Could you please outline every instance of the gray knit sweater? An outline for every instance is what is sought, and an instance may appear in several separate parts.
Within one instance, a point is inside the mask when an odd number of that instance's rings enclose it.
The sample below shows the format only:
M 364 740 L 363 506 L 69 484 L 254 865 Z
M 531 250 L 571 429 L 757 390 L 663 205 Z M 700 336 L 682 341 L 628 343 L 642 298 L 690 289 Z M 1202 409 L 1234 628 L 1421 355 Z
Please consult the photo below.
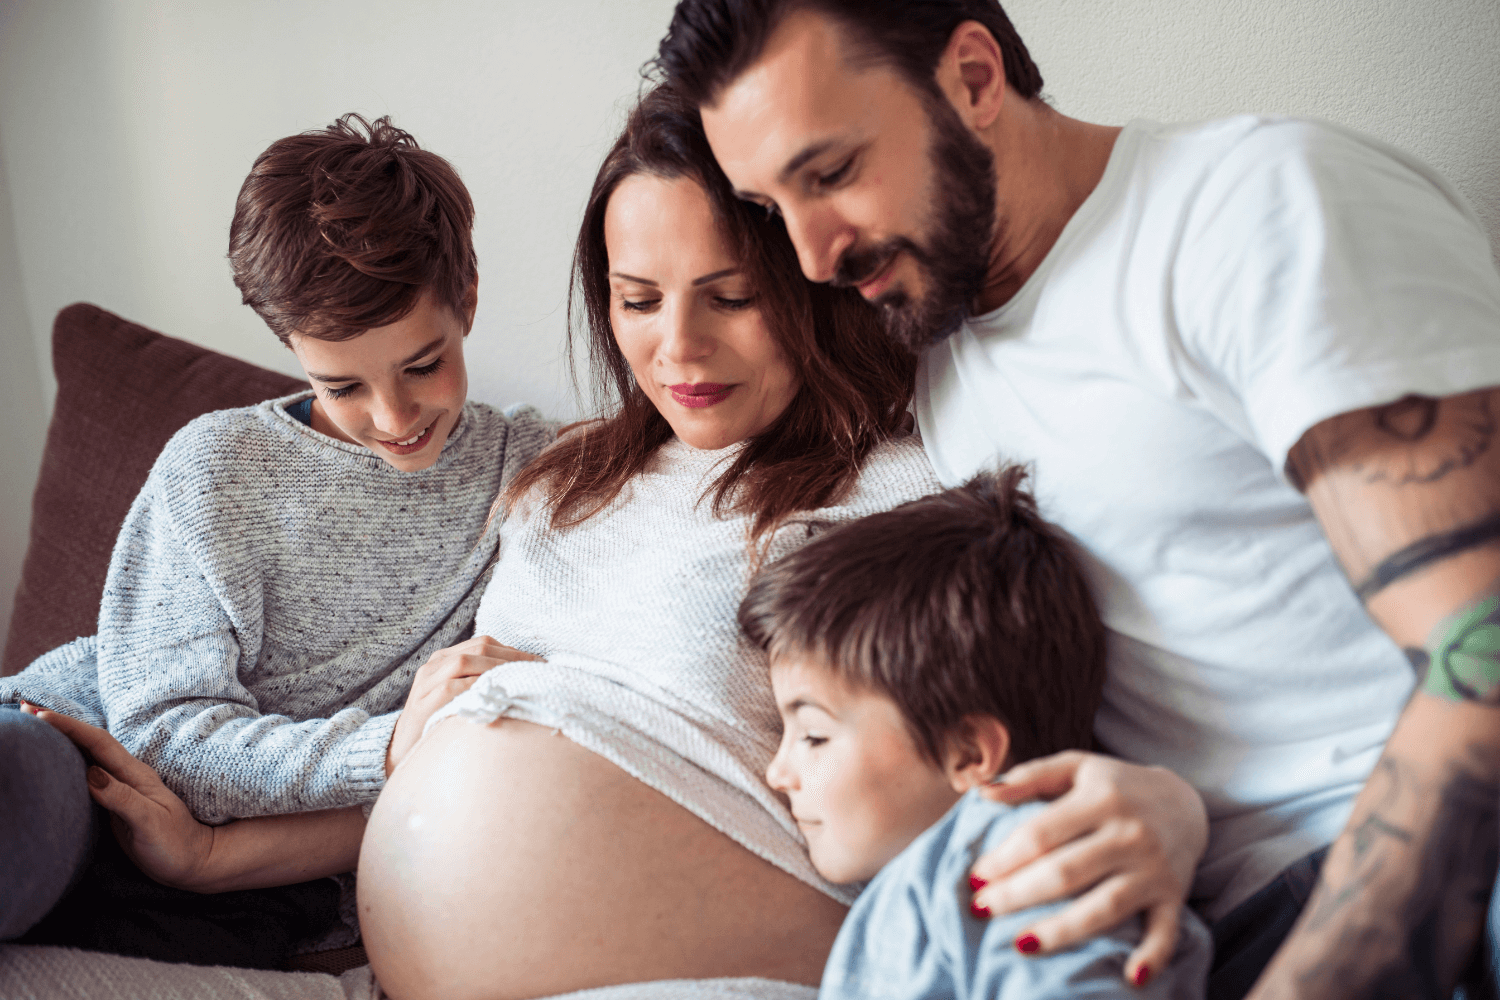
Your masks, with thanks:
M 20 698 L 106 724 L 130 751 L 149 763 L 204 821 L 340 807 L 373 801 L 383 785 L 386 748 L 414 672 L 434 651 L 467 638 L 495 549 L 497 529 L 483 530 L 491 503 L 501 488 L 555 436 L 556 426 L 528 407 L 501 412 L 469 402 L 437 462 L 425 471 L 401 473 L 365 449 L 315 432 L 284 411 L 307 391 L 252 407 L 214 412 L 192 421 L 169 441 L 125 519 L 112 557 L 102 601 L 98 634 L 49 653 L 20 674 L 0 681 L 0 702 Z

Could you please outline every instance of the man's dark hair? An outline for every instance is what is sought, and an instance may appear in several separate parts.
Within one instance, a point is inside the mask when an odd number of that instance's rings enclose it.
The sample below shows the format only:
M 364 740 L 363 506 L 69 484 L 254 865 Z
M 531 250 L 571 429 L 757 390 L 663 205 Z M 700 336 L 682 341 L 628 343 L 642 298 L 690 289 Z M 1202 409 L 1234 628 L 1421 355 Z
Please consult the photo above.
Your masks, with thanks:
M 921 94 L 937 94 L 934 70 L 955 29 L 964 21 L 975 20 L 988 28 L 1000 48 L 1007 83 L 1026 100 L 1039 96 L 1043 78 L 998 0 L 680 0 L 651 67 L 688 99 L 700 106 L 715 104 L 722 89 L 744 72 L 760 55 L 770 36 L 790 12 L 807 10 L 827 16 L 843 26 L 860 57 L 895 66 Z
M 1071 748 L 1088 748 L 1105 677 L 1106 634 L 1073 542 L 1038 514 L 1034 498 L 1022 488 L 1025 470 L 1012 466 L 995 475 L 980 475 L 967 484 L 828 531 L 757 575 L 737 616 L 747 640 L 776 657 L 810 656 L 852 685 L 889 696 L 898 707 L 919 749 L 937 765 L 967 715 L 996 716 L 1010 732 L 1010 764 Z
M 235 283 L 244 299 L 285 344 L 292 333 L 330 341 L 344 340 L 402 319 L 415 307 L 424 291 L 463 320 L 468 316 L 478 267 L 472 241 L 473 203 L 465 186 L 447 160 L 418 146 L 414 138 L 383 116 L 372 123 L 351 112 L 327 127 L 277 140 L 258 157 L 240 190 L 230 231 L 229 255 Z

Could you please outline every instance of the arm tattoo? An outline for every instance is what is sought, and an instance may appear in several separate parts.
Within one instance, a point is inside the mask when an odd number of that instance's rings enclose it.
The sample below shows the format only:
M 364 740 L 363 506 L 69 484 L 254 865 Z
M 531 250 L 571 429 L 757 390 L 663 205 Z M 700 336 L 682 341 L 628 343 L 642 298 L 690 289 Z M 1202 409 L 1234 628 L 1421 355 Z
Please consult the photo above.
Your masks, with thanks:
M 1475 602 L 1439 624 L 1428 641 L 1429 661 L 1421 686 L 1424 692 L 1451 702 L 1468 701 L 1493 705 L 1500 704 L 1500 595 L 1490 595 Z
M 1437 791 L 1434 818 L 1430 830 L 1418 832 L 1389 821 L 1381 812 L 1403 805 L 1398 798 L 1424 797 L 1424 790 L 1395 760 L 1383 758 L 1377 775 L 1392 782 L 1382 802 L 1352 831 L 1353 870 L 1340 886 L 1321 880 L 1310 904 L 1306 930 L 1332 934 L 1322 947 L 1320 960 L 1298 976 L 1299 985 L 1316 994 L 1375 1000 L 1412 997 L 1446 999 L 1468 963 L 1482 929 L 1500 857 L 1500 791 L 1479 747 L 1469 748 L 1469 760 L 1455 762 Z M 1392 898 L 1391 879 L 1407 888 L 1395 890 L 1405 898 Z
M 1496 431 L 1495 420 L 1490 409 L 1488 394 L 1480 393 L 1440 400 L 1417 396 L 1409 396 L 1374 411 L 1375 427 L 1389 437 L 1413 446 L 1408 452 L 1382 452 L 1379 458 L 1355 464 L 1354 471 L 1363 474 L 1367 483 L 1386 483 L 1396 486 L 1433 483 L 1455 470 L 1470 466 L 1489 449 Z
M 1384 559 L 1355 588 L 1360 599 L 1367 602 L 1371 597 L 1390 584 L 1431 564 L 1500 538 L 1500 513 L 1470 525 L 1432 536 L 1409 545 Z

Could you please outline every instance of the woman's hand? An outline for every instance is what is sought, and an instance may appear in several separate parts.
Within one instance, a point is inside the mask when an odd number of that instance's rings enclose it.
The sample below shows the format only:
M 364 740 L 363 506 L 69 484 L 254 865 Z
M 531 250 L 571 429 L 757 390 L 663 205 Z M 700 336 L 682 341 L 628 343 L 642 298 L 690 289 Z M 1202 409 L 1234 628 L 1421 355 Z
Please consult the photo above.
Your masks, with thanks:
M 473 685 L 479 676 L 503 662 L 540 661 L 540 657 L 502 644 L 487 636 L 476 636 L 460 644 L 439 650 L 417 671 L 407 700 L 394 729 L 387 753 L 386 772 L 388 777 L 420 739 L 427 721 L 437 710 Z
M 1167 965 L 1176 946 L 1180 908 L 1188 895 L 1195 868 L 1207 844 L 1207 818 L 1201 799 L 1192 787 L 1167 769 L 1132 764 L 1097 754 L 1069 751 L 1019 765 L 981 793 L 994 800 L 1014 804 L 1038 798 L 1057 800 L 1016 829 L 999 847 L 978 859 L 972 869 L 975 906 L 1003 914 L 1073 896 L 1079 897 L 1063 910 L 1038 922 L 1017 937 L 1017 948 L 1025 953 L 1044 953 L 1068 947 L 1106 931 L 1136 913 L 1145 913 L 1145 934 L 1123 969 L 1126 980 L 1140 986 Z
M 215 829 L 198 822 L 180 798 L 167 788 L 153 769 L 135 758 L 107 731 L 66 716 L 23 703 L 21 709 L 47 722 L 71 739 L 94 763 L 86 770 L 90 796 L 111 813 L 112 830 L 125 852 L 143 872 L 160 883 L 177 888 L 200 891 L 197 885 L 201 874 L 206 871 L 214 845 Z

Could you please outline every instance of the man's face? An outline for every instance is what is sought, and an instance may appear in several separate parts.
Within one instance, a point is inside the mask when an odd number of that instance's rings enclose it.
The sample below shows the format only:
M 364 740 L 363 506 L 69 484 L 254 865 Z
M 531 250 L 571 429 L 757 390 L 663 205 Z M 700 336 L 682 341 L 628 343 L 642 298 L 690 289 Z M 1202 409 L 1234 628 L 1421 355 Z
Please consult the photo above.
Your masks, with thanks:
M 945 99 L 917 91 L 891 66 L 854 64 L 841 27 L 819 14 L 803 11 L 790 14 L 771 36 L 760 58 L 725 88 L 715 104 L 701 109 L 705 128 L 718 161 L 740 195 L 782 213 L 808 279 L 852 286 L 884 311 L 891 335 L 915 350 L 948 335 L 958 328 L 983 285 L 995 226 L 995 180 L 991 153 L 963 124 Z

